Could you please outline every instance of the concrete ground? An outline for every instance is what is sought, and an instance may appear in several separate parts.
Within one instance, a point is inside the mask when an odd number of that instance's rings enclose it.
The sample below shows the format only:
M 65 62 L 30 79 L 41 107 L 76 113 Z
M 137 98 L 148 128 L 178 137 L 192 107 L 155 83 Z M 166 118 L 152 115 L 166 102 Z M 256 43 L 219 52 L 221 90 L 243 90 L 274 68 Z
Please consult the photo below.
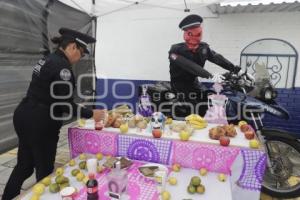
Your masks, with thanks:
M 13 168 L 16 164 L 17 147 L 7 152 L 0 155 L 0 199 L 1 199 L 5 185 Z M 68 127 L 72 125 L 73 124 L 69 124 L 62 127 L 58 144 L 57 154 L 56 157 L 55 166 L 57 167 L 61 166 L 65 164 L 70 160 L 69 147 L 68 141 L 67 134 Z M 22 187 L 22 192 L 26 191 L 27 190 L 32 187 L 35 183 L 35 179 L 34 175 L 25 181 Z M 261 200 L 284 200 L 282 199 L 273 198 L 267 195 L 263 194 L 261 194 Z M 300 200 L 300 197 L 293 199 L 289 199 L 292 200 Z

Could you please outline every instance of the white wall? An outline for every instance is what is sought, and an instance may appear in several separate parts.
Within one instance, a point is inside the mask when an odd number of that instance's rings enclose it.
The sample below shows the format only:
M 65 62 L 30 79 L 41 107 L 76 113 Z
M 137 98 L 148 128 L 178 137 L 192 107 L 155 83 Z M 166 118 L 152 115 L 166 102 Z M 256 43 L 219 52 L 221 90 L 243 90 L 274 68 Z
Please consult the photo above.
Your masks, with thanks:
M 182 18 L 191 13 L 186 13 L 177 11 L 157 8 L 150 8 L 144 7 L 139 9 L 120 11 L 98 18 L 96 57 L 97 76 L 105 76 L 109 78 L 147 80 L 169 80 L 168 55 L 168 50 L 172 44 L 182 42 L 182 31 L 177 27 Z M 239 65 L 239 58 L 241 50 L 250 43 L 256 40 L 264 38 L 277 38 L 285 40 L 291 43 L 297 50 L 300 54 L 300 12 L 282 13 L 255 13 L 241 14 L 213 15 L 207 8 L 200 8 L 196 13 L 204 17 L 204 41 L 208 42 L 212 49 L 220 53 L 234 63 Z M 221 71 L 221 68 L 207 62 L 205 68 L 212 72 L 217 71 Z M 297 74 L 297 86 L 300 86 L 300 68 Z

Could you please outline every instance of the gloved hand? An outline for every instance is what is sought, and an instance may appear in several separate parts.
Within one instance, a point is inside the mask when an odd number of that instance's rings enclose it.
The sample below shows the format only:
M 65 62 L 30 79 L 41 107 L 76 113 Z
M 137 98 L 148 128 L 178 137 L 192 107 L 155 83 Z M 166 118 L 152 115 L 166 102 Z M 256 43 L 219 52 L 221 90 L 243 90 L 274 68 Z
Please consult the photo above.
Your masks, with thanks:
M 213 82 L 221 83 L 225 78 L 223 75 L 219 74 L 214 74 L 212 78 L 211 78 Z
M 255 83 L 255 79 L 252 74 L 251 74 L 247 72 L 242 71 L 244 70 L 240 70 L 238 74 L 238 76 L 243 76 L 244 80 L 246 81 L 246 85 L 250 87 L 252 87 Z
M 252 81 L 255 81 L 255 79 L 253 75 L 247 72 L 246 73 L 242 70 L 241 69 L 238 73 L 239 76 L 243 75 L 244 73 L 247 78 L 248 79 Z

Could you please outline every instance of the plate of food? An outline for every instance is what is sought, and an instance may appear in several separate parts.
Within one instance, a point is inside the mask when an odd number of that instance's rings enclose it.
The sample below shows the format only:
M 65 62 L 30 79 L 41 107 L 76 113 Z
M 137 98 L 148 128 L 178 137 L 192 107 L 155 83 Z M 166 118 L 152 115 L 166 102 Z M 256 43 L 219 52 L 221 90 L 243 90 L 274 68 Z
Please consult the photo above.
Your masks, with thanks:
M 121 165 L 121 169 L 125 169 L 124 168 L 126 169 L 132 165 L 134 163 L 131 160 L 125 157 L 112 157 L 107 160 L 106 161 L 103 165 L 105 167 L 109 168 L 113 168 L 116 162 L 119 161 L 120 161 Z
M 155 178 L 155 173 L 161 171 L 166 172 L 164 173 L 168 173 L 168 168 L 166 166 L 159 164 L 153 163 L 150 163 L 143 165 L 138 168 L 139 172 L 144 176 L 150 178 Z

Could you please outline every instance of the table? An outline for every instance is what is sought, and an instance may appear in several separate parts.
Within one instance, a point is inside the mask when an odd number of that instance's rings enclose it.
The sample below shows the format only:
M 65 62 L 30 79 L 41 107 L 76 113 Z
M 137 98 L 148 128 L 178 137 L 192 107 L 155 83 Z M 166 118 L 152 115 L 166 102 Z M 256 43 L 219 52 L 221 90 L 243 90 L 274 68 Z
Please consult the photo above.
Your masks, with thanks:
M 166 190 L 170 192 L 172 200 L 192 199 L 196 199 L 201 198 L 201 199 L 218 200 L 220 199 L 220 195 L 222 195 L 222 200 L 232 200 L 232 194 L 230 189 L 231 185 L 231 177 L 226 177 L 228 178 L 226 182 L 221 182 L 217 180 L 217 173 L 209 173 L 205 176 L 201 178 L 201 183 L 205 185 L 206 189 L 205 194 L 188 194 L 187 187 L 192 176 L 199 176 L 199 171 L 197 170 L 186 168 L 182 168 L 180 172 L 170 172 L 169 177 L 176 177 L 178 181 L 177 185 L 173 186 L 169 184 L 166 184 Z M 78 182 L 75 177 L 71 176 L 71 171 L 76 168 L 79 168 L 76 166 L 71 167 L 67 165 L 63 167 L 65 168 L 64 176 L 67 176 L 69 178 L 71 186 L 76 187 L 79 192 L 75 200 L 81 200 L 86 199 L 85 192 L 85 186 L 82 182 Z M 46 188 L 45 193 L 42 193 L 41 200 L 50 200 L 61 199 L 59 192 L 54 194 L 49 192 L 48 188 Z M 23 200 L 29 200 L 33 193 L 30 191 L 20 198 Z M 103 184 L 103 178 L 104 174 L 97 175 L 99 185 Z M 131 200 L 146 200 L 149 198 L 140 196 L 140 197 L 131 198 Z M 129 183 L 129 187 L 138 188 L 134 181 Z M 157 192 L 152 200 L 157 200 L 160 198 Z M 139 175 L 131 177 L 131 179 L 141 180 L 140 179 Z M 148 184 L 148 190 L 143 194 L 149 194 L 149 188 L 152 184 Z M 80 161 L 78 157 L 74 158 L 77 164 Z M 99 161 L 99 164 L 103 164 L 106 159 L 102 159 L 104 160 Z M 54 182 L 54 174 L 52 174 L 52 182 Z M 105 194 L 101 188 L 99 193 Z M 88 157 L 95 157 L 92 155 L 88 155 Z M 100 199 L 108 200 L 106 197 Z M 87 171 L 83 171 L 87 176 Z M 147 187 L 143 188 L 147 190 Z M 104 187 L 99 186 L 103 189 Z
M 230 174 L 230 187 L 226 189 L 231 193 L 230 199 L 237 200 L 243 199 L 248 200 L 260 199 L 260 190 L 266 163 L 266 153 L 261 149 L 249 149 L 249 141 L 245 139 L 241 131 L 237 129 L 237 136 L 231 139 L 230 147 L 221 147 L 216 140 L 211 140 L 208 136 L 208 130 L 217 124 L 209 124 L 207 128 L 195 131 L 189 141 L 185 142 L 179 140 L 178 134 L 172 132 L 166 127 L 165 133 L 162 138 L 158 139 L 153 138 L 150 131 L 150 126 L 143 130 L 129 129 L 128 134 L 119 134 L 119 129 L 111 128 L 106 128 L 100 131 L 89 129 L 74 127 L 69 128 L 69 141 L 71 157 L 75 157 L 82 153 L 90 153 L 94 154 L 100 152 L 106 155 L 119 156 L 125 156 L 135 160 L 141 160 L 149 162 L 161 163 L 166 165 L 179 164 L 187 170 L 196 170 L 196 172 L 201 168 L 207 168 L 210 172 Z M 179 190 L 175 190 L 176 198 L 180 199 L 177 195 Z M 211 200 L 215 198 L 202 198 Z

